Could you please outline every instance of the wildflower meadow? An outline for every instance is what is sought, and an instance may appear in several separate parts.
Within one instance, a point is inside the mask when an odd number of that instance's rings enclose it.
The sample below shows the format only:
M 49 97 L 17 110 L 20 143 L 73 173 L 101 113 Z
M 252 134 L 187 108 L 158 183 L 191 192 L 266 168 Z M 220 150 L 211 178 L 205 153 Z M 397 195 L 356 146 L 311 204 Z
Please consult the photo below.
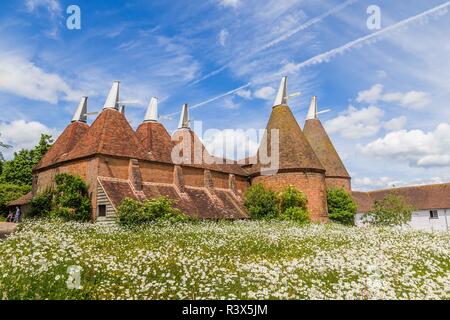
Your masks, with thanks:
M 304 226 L 290 222 L 267 221 L 189 222 L 170 224 L 152 224 L 132 229 L 116 226 L 99 226 L 88 223 L 37 221 L 24 222 L 16 233 L 0 241 L 0 299 L 448 299 L 450 284 L 450 233 L 431 233 L 393 228 L 363 228 L 347 227 L 334 224 L 324 225 L 313 224 Z

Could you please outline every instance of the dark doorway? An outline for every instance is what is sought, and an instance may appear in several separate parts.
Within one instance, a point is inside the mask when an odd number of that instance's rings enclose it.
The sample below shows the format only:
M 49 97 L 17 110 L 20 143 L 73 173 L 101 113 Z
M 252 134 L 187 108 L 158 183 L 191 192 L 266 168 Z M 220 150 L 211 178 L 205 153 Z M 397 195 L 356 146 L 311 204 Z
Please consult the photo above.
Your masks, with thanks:
M 106 205 L 99 205 L 98 208 L 98 216 L 101 217 L 105 217 L 106 215 Z

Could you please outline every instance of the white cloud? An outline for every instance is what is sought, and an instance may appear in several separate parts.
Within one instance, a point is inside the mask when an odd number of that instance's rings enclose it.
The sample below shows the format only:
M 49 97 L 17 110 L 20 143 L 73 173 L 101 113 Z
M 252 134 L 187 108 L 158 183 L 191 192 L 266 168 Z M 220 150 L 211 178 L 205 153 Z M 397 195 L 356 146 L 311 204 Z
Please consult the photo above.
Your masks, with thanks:
M 26 0 L 26 4 L 25 2 L 26 7 L 29 12 L 32 12 L 41 7 L 47 9 L 50 13 L 55 15 L 61 13 L 62 9 L 60 4 L 58 0 Z
M 433 167 L 450 167 L 450 132 L 450 124 L 443 123 L 438 125 L 434 131 L 426 132 L 419 130 L 413 130 L 409 131 L 405 130 L 396 131 L 388 133 L 385 137 L 378 139 L 368 144 L 360 149 L 363 154 L 376 158 L 380 158 L 388 160 L 405 161 L 411 166 L 428 168 Z
M 220 0 L 220 4 L 225 7 L 231 7 L 235 8 L 239 6 L 241 3 L 241 1 L 239 0 Z
M 415 186 L 435 184 L 445 183 L 449 179 L 445 179 L 441 177 L 437 177 L 421 178 L 405 181 L 400 180 L 389 177 L 373 178 L 367 177 L 361 178 L 354 178 L 352 184 L 354 190 L 360 190 L 367 191 L 383 189 L 388 189 L 398 187 Z
M 383 111 L 377 107 L 373 106 L 361 109 L 357 109 L 352 106 L 350 106 L 343 116 L 342 115 L 325 123 L 325 126 L 329 134 L 339 134 L 341 137 L 349 139 L 356 139 L 373 136 L 379 131 L 382 125 L 381 117 L 385 114 Z
M 73 90 L 60 76 L 54 73 L 48 73 L 30 61 L 20 57 L 11 55 L 4 55 L 0 57 L 0 91 L 6 92 L 33 100 L 45 101 L 50 103 L 55 104 L 61 99 L 68 101 L 77 101 L 82 94 Z
M 58 37 L 59 32 L 62 25 L 63 15 L 63 11 L 59 0 L 26 0 L 25 5 L 26 10 L 30 13 L 35 13 L 33 14 L 39 15 L 41 10 L 38 9 L 42 9 L 47 12 L 49 16 L 48 23 L 48 29 L 43 33 L 49 37 L 55 39 Z
M 0 122 L 0 132 L 2 141 L 12 146 L 12 149 L 5 150 L 4 154 L 6 158 L 11 158 L 14 151 L 19 151 L 22 149 L 30 149 L 34 147 L 39 141 L 40 137 L 42 133 L 50 134 L 54 137 L 58 136 L 57 135 L 57 131 L 55 129 L 51 129 L 39 122 L 33 121 L 27 122 L 24 120 L 18 120 L 11 122 Z
M 229 33 L 227 29 L 222 29 L 219 34 L 219 44 L 220 42 L 221 46 L 225 46 L 228 38 L 229 37 Z
M 404 93 L 399 92 L 383 93 L 384 88 L 381 84 L 377 84 L 368 90 L 363 91 L 359 92 L 356 101 L 360 103 L 364 102 L 367 103 L 372 104 L 376 103 L 380 101 L 391 103 L 397 103 L 401 106 L 406 108 L 417 109 L 423 108 L 431 103 L 431 100 L 428 93 L 421 91 L 412 91 Z
M 404 128 L 407 122 L 407 118 L 404 116 L 399 116 L 401 117 L 394 118 L 386 122 L 385 122 L 383 126 L 385 130 L 390 131 L 396 131 L 400 130 Z
M 223 100 L 223 107 L 227 109 L 239 109 L 240 107 L 241 106 L 237 103 L 235 103 L 232 97 L 228 97 Z
M 362 178 L 357 178 L 353 179 L 353 184 L 355 189 L 362 190 L 372 190 L 377 189 L 397 187 L 404 184 L 402 181 L 390 178 L 391 177 L 384 177 L 376 178 L 364 177 Z
M 238 91 L 237 90 L 236 95 L 240 96 L 240 97 L 249 100 L 247 99 L 251 99 L 252 95 L 252 91 L 243 89 Z
M 363 91 L 359 92 L 356 101 L 360 103 L 363 102 L 369 103 L 369 104 L 378 102 L 381 98 L 381 94 L 382 94 L 384 88 L 381 84 L 377 84 L 373 86 L 368 90 Z
M 265 100 L 271 100 L 275 99 L 275 94 L 276 92 L 274 88 L 269 86 L 265 87 L 263 87 L 254 92 L 254 96 L 257 98 Z

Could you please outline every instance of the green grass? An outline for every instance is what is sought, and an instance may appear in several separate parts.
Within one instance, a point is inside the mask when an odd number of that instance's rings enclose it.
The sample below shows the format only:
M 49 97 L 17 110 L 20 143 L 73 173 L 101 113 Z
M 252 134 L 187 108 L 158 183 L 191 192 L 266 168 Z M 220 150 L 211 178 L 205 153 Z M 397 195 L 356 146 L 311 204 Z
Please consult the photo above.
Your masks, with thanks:
M 5 299 L 449 299 L 450 235 L 446 233 L 429 233 L 396 229 L 354 228 L 331 224 L 302 226 L 287 222 L 194 222 L 177 224 L 151 225 L 135 229 L 96 226 L 89 224 L 36 221 L 22 224 L 18 232 L 6 240 L 0 241 L 0 298 Z M 67 270 L 69 266 L 81 266 L 81 289 L 68 289 L 66 282 L 69 277 Z

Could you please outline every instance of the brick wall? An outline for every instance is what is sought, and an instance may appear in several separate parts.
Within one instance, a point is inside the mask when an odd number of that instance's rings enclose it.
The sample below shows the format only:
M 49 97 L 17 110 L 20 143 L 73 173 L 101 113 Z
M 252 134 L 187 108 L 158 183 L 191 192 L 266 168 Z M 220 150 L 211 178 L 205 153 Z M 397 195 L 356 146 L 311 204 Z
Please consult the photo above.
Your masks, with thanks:
M 204 186 L 204 170 L 200 168 L 197 168 L 182 166 L 182 170 L 184 177 L 185 185 L 189 186 L 202 187 Z
M 252 179 L 252 184 L 261 183 L 267 187 L 275 191 L 279 191 L 289 185 L 293 185 L 298 189 L 305 193 L 308 199 L 308 208 L 310 212 L 312 221 L 317 222 L 327 222 L 328 218 L 326 196 L 326 192 L 325 175 L 318 173 L 308 173 L 297 172 L 293 173 L 280 173 L 270 176 L 259 176 Z
M 58 167 L 40 171 L 33 174 L 33 195 L 36 195 L 44 191 L 48 188 L 54 187 L 55 185 L 54 179 L 57 174 L 62 173 L 66 173 L 79 176 L 88 184 L 92 207 L 92 216 L 94 220 L 97 205 L 96 201 L 98 168 L 99 165 L 98 158 L 89 158 L 62 164 Z
M 224 173 L 213 171 L 211 173 L 212 175 L 214 187 L 219 188 L 227 189 L 229 185 L 229 175 L 228 173 Z
M 152 162 L 143 161 L 139 161 L 140 171 L 141 169 L 142 180 L 145 182 L 173 183 L 173 165 L 169 164 L 158 163 Z
M 240 191 L 243 195 L 247 189 L 250 185 L 249 180 L 246 178 L 248 177 L 236 176 L 235 179 L 236 183 L 236 187 L 238 191 Z
M 129 159 L 100 156 L 99 167 L 99 174 L 100 176 L 116 178 L 121 179 L 128 179 Z

